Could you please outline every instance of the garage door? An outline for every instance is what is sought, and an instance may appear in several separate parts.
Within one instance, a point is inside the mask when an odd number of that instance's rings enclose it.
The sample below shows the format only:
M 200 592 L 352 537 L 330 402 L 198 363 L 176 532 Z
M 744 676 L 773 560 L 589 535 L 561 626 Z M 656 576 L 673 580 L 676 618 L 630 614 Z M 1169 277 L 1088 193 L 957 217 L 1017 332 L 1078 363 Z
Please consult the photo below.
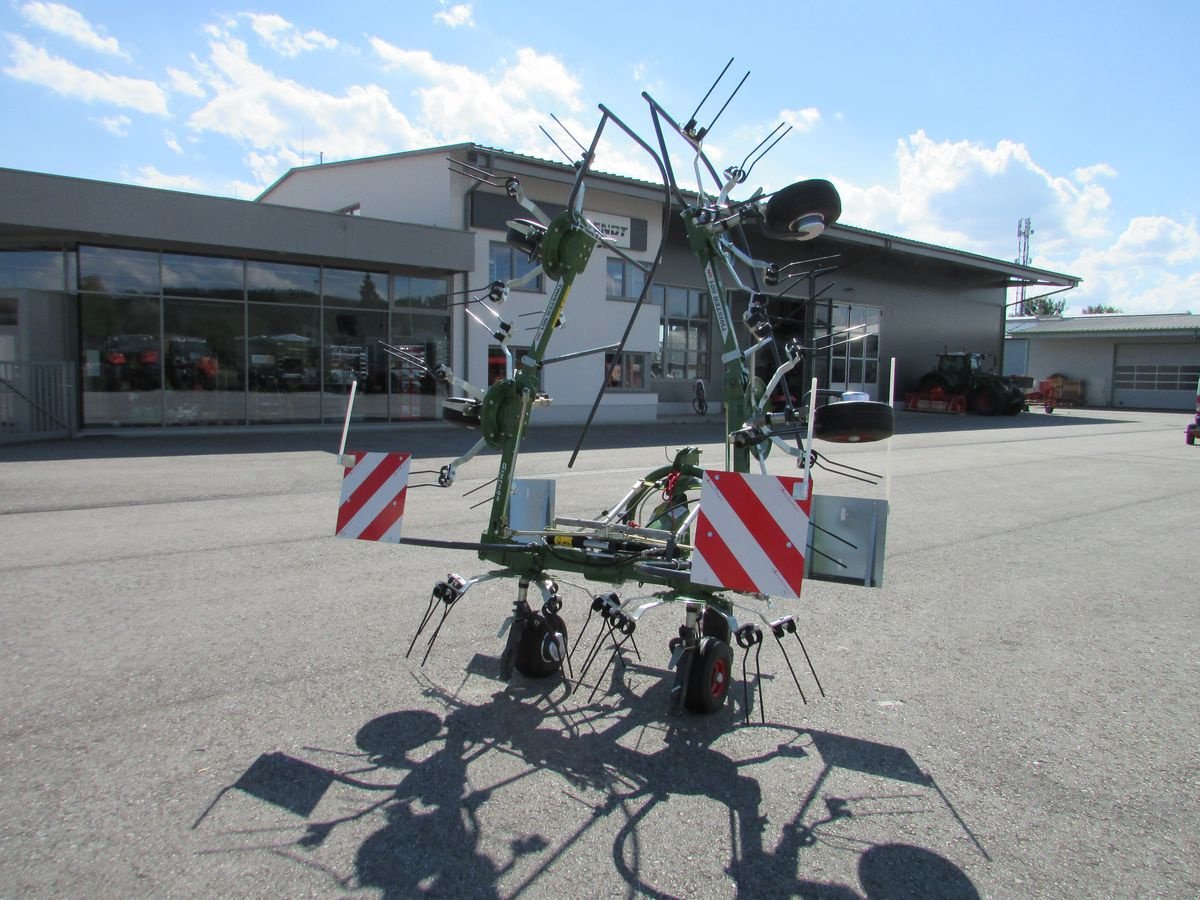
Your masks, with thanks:
M 1185 344 L 1119 344 L 1116 349 L 1113 385 L 1114 405 L 1166 409 L 1193 410 L 1196 404 L 1197 380 L 1200 376 L 1200 343 Z

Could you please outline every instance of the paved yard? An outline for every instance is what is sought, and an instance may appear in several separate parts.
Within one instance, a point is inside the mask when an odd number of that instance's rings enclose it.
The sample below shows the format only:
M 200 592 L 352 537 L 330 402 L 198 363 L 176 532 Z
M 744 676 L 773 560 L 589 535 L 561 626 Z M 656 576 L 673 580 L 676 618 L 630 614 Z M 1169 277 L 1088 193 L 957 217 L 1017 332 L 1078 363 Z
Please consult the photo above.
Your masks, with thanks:
M 798 609 L 825 698 L 793 651 L 809 703 L 804 705 L 772 640 L 762 653 L 765 724 L 745 725 L 740 653 L 729 704 L 713 718 L 667 716 L 666 643 L 680 622 L 676 608 L 651 612 L 635 635 L 642 660 L 609 671 L 594 698 L 554 682 L 497 681 L 498 630 L 516 591 L 511 581 L 479 585 L 458 606 L 424 667 L 405 655 L 436 579 L 482 571 L 473 554 L 334 540 L 332 533 L 340 480 L 335 433 L 106 438 L 0 449 L 0 896 L 686 896 L 939 897 L 1200 896 L 1200 751 L 1197 746 L 1200 622 L 1195 572 L 1200 530 L 1200 449 L 1184 446 L 1185 414 L 1063 410 L 993 420 L 903 413 L 891 444 L 820 450 L 860 468 L 889 472 L 890 517 L 884 587 L 872 590 L 811 582 Z M 534 431 L 520 474 L 558 476 L 558 513 L 591 517 L 673 449 L 694 442 L 719 466 L 719 424 L 712 417 L 636 430 L 600 429 L 569 474 L 570 429 Z M 467 465 L 454 487 L 410 490 L 406 534 L 472 541 L 480 535 L 494 456 Z M 436 427 L 362 431 L 352 445 L 415 452 L 414 470 L 435 469 L 471 444 L 468 433 Z M 565 618 L 573 631 L 582 627 L 592 586 L 564 577 Z M 818 471 L 818 492 L 863 494 L 868 487 Z M 789 474 L 788 459 L 772 456 L 771 471 Z

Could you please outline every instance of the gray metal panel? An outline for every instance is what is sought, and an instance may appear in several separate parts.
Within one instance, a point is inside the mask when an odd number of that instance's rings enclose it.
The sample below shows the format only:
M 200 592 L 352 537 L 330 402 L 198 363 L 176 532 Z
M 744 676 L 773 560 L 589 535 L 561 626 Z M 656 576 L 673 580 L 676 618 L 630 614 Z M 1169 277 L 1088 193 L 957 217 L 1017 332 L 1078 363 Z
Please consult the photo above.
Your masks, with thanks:
M 418 267 L 446 271 L 468 271 L 474 266 L 473 235 L 467 232 L 127 185 L 0 169 L 0 196 L 6 198 L 0 214 L 0 237 L 13 237 L 33 231 L 71 240 L 250 255 L 283 255 L 343 263 Z

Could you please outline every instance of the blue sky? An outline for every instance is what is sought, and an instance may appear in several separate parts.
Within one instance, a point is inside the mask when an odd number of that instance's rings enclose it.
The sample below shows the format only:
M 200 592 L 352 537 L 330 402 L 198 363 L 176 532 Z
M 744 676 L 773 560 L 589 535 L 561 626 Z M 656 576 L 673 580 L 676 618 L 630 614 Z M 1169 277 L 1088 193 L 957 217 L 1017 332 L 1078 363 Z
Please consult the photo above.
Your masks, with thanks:
M 561 158 L 540 127 L 570 149 L 552 114 L 586 144 L 603 103 L 647 138 L 650 125 L 642 90 L 685 120 L 731 55 L 735 63 L 698 118 L 705 125 L 743 73 L 750 76 L 705 142 L 718 165 L 737 164 L 781 120 L 794 125 L 792 132 L 754 168 L 748 186 L 774 190 L 800 178 L 829 177 L 842 192 L 845 223 L 1007 259 L 1016 258 L 1018 220 L 1032 219 L 1031 264 L 1083 277 L 1083 286 L 1065 295 L 1071 312 L 1106 303 L 1130 313 L 1200 311 L 1200 177 L 1197 173 L 1200 4 L 1183 0 L 1003 2 L 729 2 L 568 4 L 415 0 L 217 6 L 185 0 L 161 4 L 0 0 L 0 99 L 7 118 L 0 166 L 251 199 L 292 166 L 469 141 L 554 159 Z M 646 177 L 656 170 L 633 145 L 615 141 L 603 147 L 598 168 Z

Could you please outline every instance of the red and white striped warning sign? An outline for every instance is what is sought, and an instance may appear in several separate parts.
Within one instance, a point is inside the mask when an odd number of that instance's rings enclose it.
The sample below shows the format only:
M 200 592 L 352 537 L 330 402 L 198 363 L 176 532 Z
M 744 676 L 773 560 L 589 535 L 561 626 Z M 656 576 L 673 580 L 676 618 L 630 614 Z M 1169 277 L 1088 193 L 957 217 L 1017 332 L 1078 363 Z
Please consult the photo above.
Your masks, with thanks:
M 344 473 L 336 531 L 338 537 L 393 543 L 399 543 L 410 465 L 410 454 L 353 451 L 354 465 L 346 468 Z
M 811 479 L 704 470 L 699 512 L 694 527 L 695 538 L 690 579 L 693 583 L 782 598 L 800 597 L 811 506 Z

